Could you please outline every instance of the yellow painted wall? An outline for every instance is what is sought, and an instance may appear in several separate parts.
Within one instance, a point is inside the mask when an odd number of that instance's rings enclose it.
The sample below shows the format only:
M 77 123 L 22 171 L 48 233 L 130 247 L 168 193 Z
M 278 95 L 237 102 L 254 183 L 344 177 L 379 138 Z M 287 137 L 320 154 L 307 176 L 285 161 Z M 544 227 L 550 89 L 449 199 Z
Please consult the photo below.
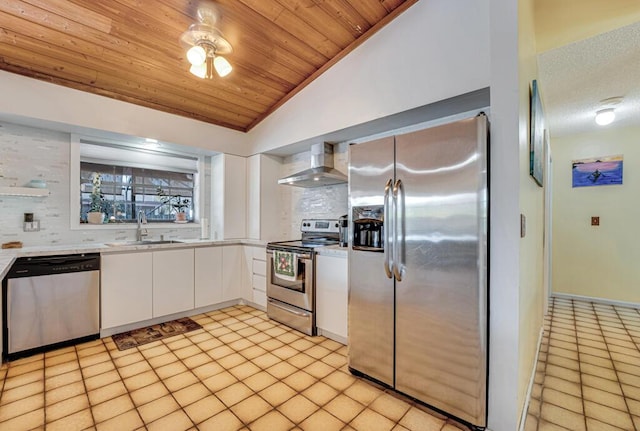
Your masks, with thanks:
M 529 175 L 529 89 L 531 81 L 537 77 L 536 46 L 534 35 L 534 0 L 520 0 L 519 5 L 519 91 L 520 95 L 519 120 L 520 137 L 519 141 L 520 165 L 520 210 L 526 217 L 526 236 L 520 240 L 519 318 L 519 330 L 518 405 L 523 408 L 530 377 L 533 369 L 538 340 L 543 318 L 543 267 L 544 197 L 543 188 L 539 187 Z
M 619 128 L 604 128 L 596 133 L 554 138 L 551 143 L 553 158 L 553 243 L 552 288 L 554 292 L 640 303 L 640 208 L 640 127 Z M 619 154 L 624 155 L 623 176 L 623 185 L 571 188 L 571 161 L 577 159 Z M 590 226 L 591 216 L 600 216 L 600 227 Z
M 640 21 L 640 2 L 636 0 L 535 0 L 536 42 L 538 52 L 542 52 L 597 35 Z

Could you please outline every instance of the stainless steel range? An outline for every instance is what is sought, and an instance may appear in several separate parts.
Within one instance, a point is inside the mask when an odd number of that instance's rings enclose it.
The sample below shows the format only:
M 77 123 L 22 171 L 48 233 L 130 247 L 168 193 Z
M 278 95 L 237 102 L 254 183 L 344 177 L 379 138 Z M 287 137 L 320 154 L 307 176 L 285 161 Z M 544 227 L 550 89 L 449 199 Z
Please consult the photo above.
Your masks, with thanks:
M 337 219 L 303 219 L 301 225 L 302 239 L 293 241 L 273 242 L 267 244 L 267 313 L 268 317 L 309 335 L 316 335 L 315 298 L 315 259 L 317 247 L 339 244 L 339 224 Z

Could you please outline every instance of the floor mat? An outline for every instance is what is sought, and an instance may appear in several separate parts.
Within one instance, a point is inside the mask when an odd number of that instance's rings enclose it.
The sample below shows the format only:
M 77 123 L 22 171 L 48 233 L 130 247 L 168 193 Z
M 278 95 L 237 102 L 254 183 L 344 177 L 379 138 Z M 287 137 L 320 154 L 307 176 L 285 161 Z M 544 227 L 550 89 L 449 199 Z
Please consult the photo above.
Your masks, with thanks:
M 202 328 L 202 326 L 189 318 L 178 319 L 146 327 L 113 335 L 112 338 L 120 351 L 146 344 L 159 340 Z

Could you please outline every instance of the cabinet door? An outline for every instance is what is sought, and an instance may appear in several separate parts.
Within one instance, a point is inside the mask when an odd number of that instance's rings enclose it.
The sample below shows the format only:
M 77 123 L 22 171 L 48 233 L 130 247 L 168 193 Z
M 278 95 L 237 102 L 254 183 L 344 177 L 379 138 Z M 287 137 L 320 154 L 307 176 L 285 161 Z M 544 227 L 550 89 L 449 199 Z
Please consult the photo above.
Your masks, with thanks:
M 316 318 L 318 327 L 339 336 L 347 338 L 347 320 L 348 286 L 347 259 L 343 257 L 328 256 L 318 255 L 316 262 L 316 294 L 317 314 Z
M 195 307 L 201 307 L 219 303 L 223 301 L 222 272 L 222 247 L 204 247 L 195 249 Z
M 243 278 L 244 278 L 242 261 L 244 260 L 242 246 L 236 245 L 232 246 L 226 246 L 222 248 L 222 275 L 223 297 L 223 301 L 228 301 L 241 298 L 243 289 Z
M 178 249 L 153 252 L 153 318 L 193 309 L 194 307 L 194 249 Z
M 101 328 L 110 328 L 146 320 L 152 319 L 152 252 L 142 252 L 140 253 L 112 254 L 105 254 L 101 256 Z

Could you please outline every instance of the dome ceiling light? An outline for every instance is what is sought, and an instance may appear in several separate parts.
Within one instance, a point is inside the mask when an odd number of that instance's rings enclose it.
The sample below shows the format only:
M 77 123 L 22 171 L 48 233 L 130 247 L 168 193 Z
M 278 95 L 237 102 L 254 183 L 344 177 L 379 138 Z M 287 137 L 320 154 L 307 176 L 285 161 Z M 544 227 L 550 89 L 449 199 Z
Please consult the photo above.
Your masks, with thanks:
M 615 120 L 615 107 L 621 102 L 623 98 L 618 96 L 602 100 L 600 103 L 600 109 L 596 110 L 595 121 L 598 125 L 603 126 L 610 124 Z
M 186 56 L 191 65 L 190 72 L 200 78 L 213 78 L 213 70 L 221 77 L 226 77 L 232 70 L 232 66 L 223 55 L 227 55 L 233 52 L 232 46 L 215 26 L 219 16 L 218 12 L 214 6 L 208 4 L 199 8 L 197 14 L 199 22 L 190 25 L 189 29 L 180 36 L 181 45 L 186 49 Z

